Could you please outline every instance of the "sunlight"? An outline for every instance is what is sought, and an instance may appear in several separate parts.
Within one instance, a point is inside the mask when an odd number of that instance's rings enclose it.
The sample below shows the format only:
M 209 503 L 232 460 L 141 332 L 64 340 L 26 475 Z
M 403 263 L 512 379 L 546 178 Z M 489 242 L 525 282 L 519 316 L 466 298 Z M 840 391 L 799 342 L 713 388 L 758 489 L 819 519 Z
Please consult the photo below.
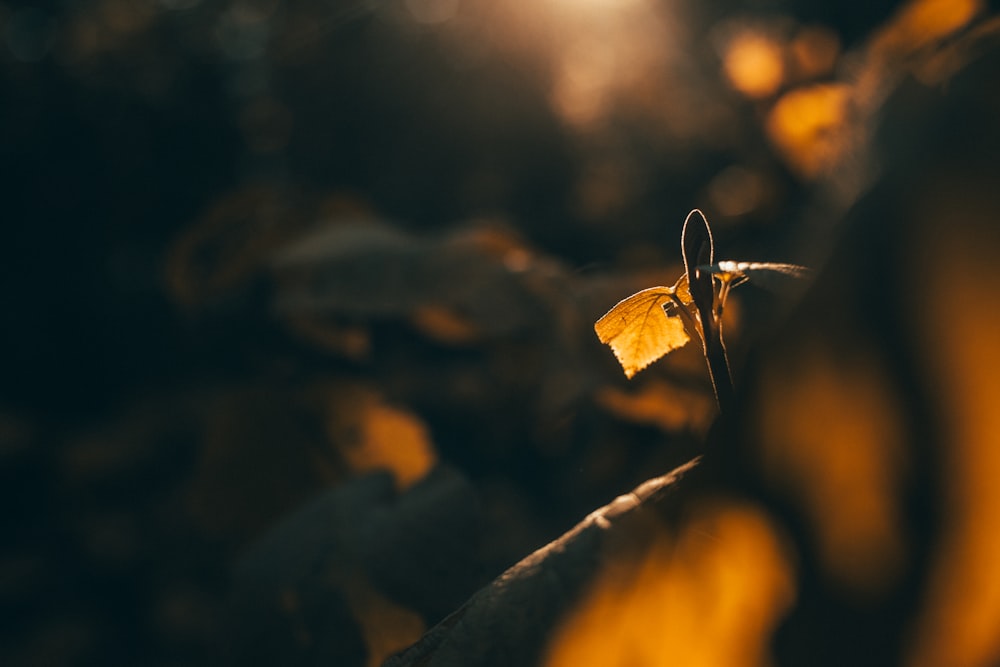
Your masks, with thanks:
M 603 13 L 614 12 L 641 6 L 646 6 L 650 4 L 649 0 L 549 0 L 552 6 L 560 11 L 579 13 L 586 13 L 590 12 L 599 13 Z
M 569 46 L 560 57 L 555 71 L 551 97 L 553 105 L 558 114 L 574 127 L 585 127 L 594 124 L 604 116 L 611 101 L 611 95 L 617 72 L 616 54 L 613 48 L 596 48 L 590 42 Z
M 585 11 L 589 10 L 604 11 L 613 11 L 626 8 L 649 4 L 649 0 L 550 0 L 554 6 L 564 7 L 569 10 L 574 11 Z
M 433 24 L 444 23 L 455 16 L 459 7 L 459 0 L 405 0 L 406 6 L 415 20 L 420 23 L 429 24 Z
M 783 83 L 785 74 L 784 57 L 781 45 L 775 40 L 765 34 L 752 31 L 743 31 L 730 40 L 725 49 L 723 64 L 724 71 L 732 86 L 747 97 L 758 98 L 767 97 L 775 93 Z
M 500 2 L 491 14 L 490 35 L 499 49 L 519 51 L 537 57 L 540 73 L 548 79 L 550 107 L 566 125 L 577 131 L 588 132 L 598 129 L 631 98 L 649 99 L 649 87 L 669 85 L 663 69 L 678 47 L 670 6 L 648 0 L 550 0 L 540 3 Z
M 648 87 L 665 59 L 667 36 L 661 13 L 644 0 L 627 0 L 615 3 L 610 0 L 592 0 L 572 15 L 554 17 L 557 22 L 570 28 L 567 37 L 558 42 L 552 56 L 552 80 L 551 97 L 553 108 L 569 125 L 578 129 L 592 129 L 610 116 L 624 101 Z M 555 5 L 555 9 L 570 9 Z

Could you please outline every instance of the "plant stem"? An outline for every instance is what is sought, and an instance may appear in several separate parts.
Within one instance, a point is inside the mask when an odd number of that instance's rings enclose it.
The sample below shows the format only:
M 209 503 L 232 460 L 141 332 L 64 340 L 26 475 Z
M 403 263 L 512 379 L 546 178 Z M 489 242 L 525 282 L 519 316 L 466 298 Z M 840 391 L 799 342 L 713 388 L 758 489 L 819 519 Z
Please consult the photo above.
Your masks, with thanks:
M 706 318 L 710 321 L 708 327 L 704 326 L 704 319 L 700 315 L 696 318 L 677 296 L 671 295 L 672 300 L 686 326 L 700 338 L 703 344 L 703 349 L 717 402 L 722 413 L 732 409 L 734 402 L 735 394 L 728 362 L 728 358 L 722 337 L 721 326 L 721 319 Z
M 715 278 L 710 272 L 697 268 L 701 266 L 709 266 L 713 263 L 714 247 L 711 230 L 706 217 L 700 210 L 694 209 L 688 215 L 682 228 L 681 247 L 689 289 L 701 325 L 700 330 L 704 352 L 718 405 L 722 413 L 730 412 L 736 400 L 725 348 L 721 333 L 721 307 L 728 290 L 725 282 L 717 298 L 715 290 Z M 718 297 L 720 307 L 718 313 L 715 306 Z
M 724 414 L 731 411 L 735 403 L 735 393 L 726 351 L 721 332 L 721 322 L 713 326 L 703 328 L 707 330 L 703 340 L 703 347 L 706 360 L 720 410 Z

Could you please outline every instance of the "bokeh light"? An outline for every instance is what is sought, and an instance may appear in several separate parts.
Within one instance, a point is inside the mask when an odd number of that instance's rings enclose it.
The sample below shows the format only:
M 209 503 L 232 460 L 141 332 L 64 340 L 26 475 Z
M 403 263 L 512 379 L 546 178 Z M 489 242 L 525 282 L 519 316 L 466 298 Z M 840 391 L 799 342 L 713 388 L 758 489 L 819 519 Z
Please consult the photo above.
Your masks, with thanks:
M 932 372 L 940 396 L 946 447 L 942 451 L 944 471 L 943 541 L 936 554 L 925 605 L 913 630 L 910 666 L 923 667 L 945 664 L 966 667 L 994 664 L 1000 657 L 1000 583 L 995 565 L 1000 561 L 1000 489 L 995 482 L 1000 472 L 1000 415 L 995 408 L 1000 397 L 997 370 L 1000 366 L 1000 354 L 992 334 L 1000 325 L 994 269 L 995 265 L 997 199 L 983 196 L 993 186 L 980 183 L 978 175 L 963 168 L 921 194 L 914 209 L 923 224 L 914 263 L 933 259 L 952 279 L 930 284 L 927 296 L 936 307 L 930 310 L 912 300 L 909 305 L 921 330 L 921 350 Z M 981 239 L 949 232 L 947 221 L 961 215 L 966 222 L 962 228 L 984 233 Z
M 833 168 L 851 146 L 854 138 L 849 134 L 850 89 L 842 84 L 817 84 L 789 91 L 777 101 L 769 114 L 767 126 L 769 136 L 791 167 L 805 178 L 814 178 Z
M 768 636 L 795 596 L 792 564 L 777 532 L 765 515 L 753 507 L 724 503 L 707 505 L 681 527 L 676 536 L 662 534 L 632 561 L 609 563 L 585 597 L 554 636 L 546 667 L 645 665 L 651 667 L 683 664 L 694 667 L 737 666 L 757 667 L 768 663 Z
M 837 358 L 831 351 L 815 349 L 794 353 L 764 374 L 759 419 L 762 462 L 776 487 L 788 490 L 808 515 L 825 571 L 847 595 L 876 597 L 892 587 L 905 565 L 903 514 L 897 499 L 904 484 L 907 467 L 905 444 L 907 436 L 892 391 L 874 356 L 854 352 L 851 358 Z
M 731 37 L 724 48 L 723 65 L 725 73 L 733 87 L 749 97 L 758 98 L 768 97 L 776 92 L 784 81 L 785 75 L 784 53 L 780 44 L 766 34 L 746 31 Z

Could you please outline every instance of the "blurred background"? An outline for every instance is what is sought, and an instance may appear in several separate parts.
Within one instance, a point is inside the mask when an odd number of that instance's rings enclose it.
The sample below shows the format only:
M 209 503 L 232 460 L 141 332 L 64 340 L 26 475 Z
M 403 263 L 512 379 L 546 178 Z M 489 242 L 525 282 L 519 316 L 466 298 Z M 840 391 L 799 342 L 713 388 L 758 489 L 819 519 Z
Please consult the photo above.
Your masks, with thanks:
M 267 664 L 379 664 L 524 555 L 562 533 L 595 507 L 696 454 L 716 411 L 700 351 L 692 344 L 629 381 L 593 333 L 593 322 L 618 300 L 643 287 L 672 284 L 682 271 L 678 239 L 687 211 L 698 206 L 712 222 L 718 258 L 822 264 L 840 217 L 877 171 L 865 148 L 869 121 L 909 57 L 966 29 L 991 9 L 977 0 L 845 3 L 816 0 L 538 0 L 82 0 L 0 4 L 0 101 L 2 362 L 0 366 L 0 471 L 7 524 L 0 554 L 0 664 L 248 664 L 247 650 Z M 782 302 L 748 288 L 732 296 L 726 331 L 734 368 L 782 312 Z

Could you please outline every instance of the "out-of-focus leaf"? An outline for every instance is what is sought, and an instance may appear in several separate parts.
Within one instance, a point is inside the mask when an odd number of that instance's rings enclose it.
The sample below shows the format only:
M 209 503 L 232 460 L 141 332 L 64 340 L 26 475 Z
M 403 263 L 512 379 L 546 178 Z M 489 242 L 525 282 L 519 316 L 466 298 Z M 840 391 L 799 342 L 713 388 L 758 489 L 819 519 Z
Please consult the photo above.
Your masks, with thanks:
M 604 387 L 596 392 L 595 399 L 597 405 L 621 419 L 641 424 L 652 425 L 670 434 L 688 430 L 698 433 L 705 433 L 716 413 L 710 394 L 681 388 L 660 380 L 651 380 L 634 392 L 627 392 L 616 387 Z
M 425 476 L 437 462 L 436 451 L 423 421 L 415 414 L 400 407 L 387 405 L 377 392 L 360 387 L 349 385 L 332 390 L 327 400 L 328 404 L 326 424 L 329 439 L 350 471 L 356 474 L 363 474 L 375 471 L 387 471 L 392 473 L 398 488 L 406 489 Z
M 508 228 L 490 225 L 431 237 L 413 235 L 381 222 L 341 222 L 306 235 L 275 254 L 271 267 L 278 282 L 275 309 L 284 317 L 404 318 L 433 339 L 450 344 L 467 344 L 486 338 L 504 336 L 538 325 L 554 307 L 554 299 L 536 284 L 557 281 L 562 270 L 536 257 Z
M 344 221 L 305 235 L 275 254 L 272 267 L 279 279 L 277 309 L 282 314 L 302 316 L 311 313 L 336 313 L 365 317 L 384 317 L 405 313 L 415 306 L 426 292 L 420 267 L 421 256 L 430 250 L 423 241 L 383 223 Z
M 699 471 L 696 459 L 677 468 L 671 473 L 654 478 L 591 513 L 575 527 L 510 568 L 404 652 L 387 660 L 384 667 L 455 667 L 473 665 L 488 667 L 541 664 L 554 630 L 578 604 L 581 596 L 594 582 L 604 568 L 625 562 L 646 551 L 659 532 L 670 529 L 663 521 L 664 514 L 676 509 L 686 496 L 685 489 L 697 488 Z
M 432 340 L 451 345 L 463 345 L 473 343 L 479 338 L 479 330 L 469 319 L 460 315 L 453 310 L 445 307 L 433 305 L 419 307 L 412 313 L 411 321 L 415 328 Z
M 185 490 L 186 506 L 197 526 L 208 535 L 235 544 L 243 543 L 283 513 L 328 484 L 338 480 L 341 474 L 334 466 L 333 456 L 324 456 L 327 446 L 321 433 L 310 425 L 316 416 L 313 410 L 290 392 L 283 392 L 274 387 L 257 384 L 233 389 L 225 389 L 206 396 L 204 422 L 200 429 L 199 450 L 192 476 Z
M 680 664 L 689 667 L 757 667 L 771 662 L 768 654 L 773 630 L 793 600 L 795 592 L 794 572 L 789 552 L 784 547 L 777 524 L 757 506 L 743 502 L 713 500 L 699 504 L 679 525 L 655 531 L 654 541 L 638 554 L 611 559 L 602 567 L 584 595 L 556 628 L 548 647 L 544 667 L 672 667 Z
M 690 339 L 684 328 L 684 322 L 678 317 L 668 316 L 663 310 L 663 305 L 672 300 L 677 291 L 675 287 L 658 286 L 643 290 L 619 302 L 595 323 L 594 328 L 601 342 L 609 345 L 622 366 L 626 376 L 630 378 L 667 353 L 686 344 Z
M 450 468 L 439 467 L 401 494 L 388 474 L 374 474 L 358 478 L 322 493 L 283 518 L 247 549 L 237 564 L 234 579 L 231 648 L 234 664 L 326 664 L 359 667 L 377 665 L 390 653 L 416 640 L 428 623 L 434 623 L 469 594 L 479 582 L 476 557 L 480 519 L 472 488 L 462 475 Z
M 299 194 L 273 188 L 261 187 L 243 189 L 222 197 L 174 242 L 166 258 L 166 279 L 171 297 L 178 303 L 188 308 L 205 306 L 229 297 L 252 280 L 268 256 L 301 233 L 310 225 L 309 218 L 301 209 L 307 206 Z
M 288 329 L 304 340 L 328 352 L 356 361 L 367 359 L 372 351 L 372 344 L 370 334 L 367 327 L 339 322 L 334 318 L 299 316 L 290 316 L 284 320 Z

